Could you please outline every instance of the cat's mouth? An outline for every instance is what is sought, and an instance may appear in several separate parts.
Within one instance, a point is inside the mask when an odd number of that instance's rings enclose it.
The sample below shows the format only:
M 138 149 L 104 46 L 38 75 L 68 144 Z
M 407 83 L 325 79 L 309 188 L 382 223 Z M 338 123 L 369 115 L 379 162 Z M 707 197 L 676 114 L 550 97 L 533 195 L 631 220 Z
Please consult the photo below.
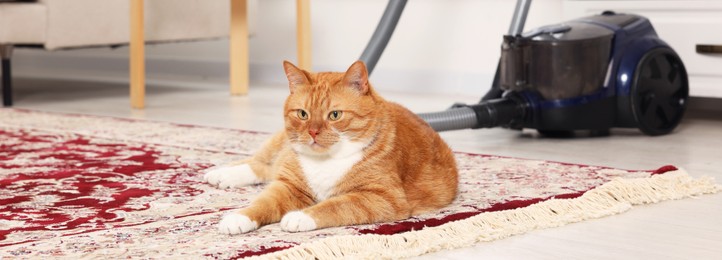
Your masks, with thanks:
M 325 145 L 317 142 L 313 140 L 312 140 L 310 141 L 309 141 L 304 144 L 300 144 L 296 146 L 295 150 L 300 153 L 307 154 L 305 155 L 321 156 L 327 156 L 331 146 L 329 145 Z
M 312 148 L 315 149 L 322 149 L 326 148 L 326 146 L 319 143 L 314 140 L 308 145 Z

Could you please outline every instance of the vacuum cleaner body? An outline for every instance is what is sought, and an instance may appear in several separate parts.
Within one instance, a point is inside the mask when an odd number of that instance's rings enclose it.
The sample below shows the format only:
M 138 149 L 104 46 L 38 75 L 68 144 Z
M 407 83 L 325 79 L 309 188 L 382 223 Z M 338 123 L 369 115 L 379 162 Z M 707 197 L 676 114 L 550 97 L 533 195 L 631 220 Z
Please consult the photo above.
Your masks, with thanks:
M 501 58 L 491 88 L 477 104 L 457 104 L 444 111 L 418 114 L 436 131 L 476 128 L 506 127 L 514 129 L 531 128 L 547 135 L 567 135 L 577 130 L 605 131 L 614 127 L 638 128 L 647 135 L 659 135 L 669 133 L 678 125 L 685 111 L 688 95 L 688 79 L 683 63 L 673 49 L 659 38 L 648 19 L 636 15 L 607 12 L 558 24 L 546 26 L 522 33 L 532 0 L 518 0 L 508 32 L 504 39 Z M 387 44 L 408 0 L 390 0 L 376 29 L 360 59 L 365 62 L 371 74 Z
M 544 133 L 554 133 L 578 130 L 607 130 L 613 127 L 636 127 L 649 136 L 670 133 L 680 121 L 685 109 L 688 95 L 688 84 L 686 71 L 679 57 L 669 45 L 659 38 L 648 19 L 636 15 L 605 12 L 603 14 L 586 17 L 559 24 L 541 27 L 522 34 L 504 36 L 498 79 L 499 88 L 505 92 L 501 100 L 511 100 L 507 106 L 489 108 L 483 104 L 492 100 L 483 101 L 474 109 L 477 114 L 494 114 L 505 113 L 513 117 L 497 119 L 500 125 L 512 128 L 532 128 Z M 494 127 L 493 123 L 477 127 Z

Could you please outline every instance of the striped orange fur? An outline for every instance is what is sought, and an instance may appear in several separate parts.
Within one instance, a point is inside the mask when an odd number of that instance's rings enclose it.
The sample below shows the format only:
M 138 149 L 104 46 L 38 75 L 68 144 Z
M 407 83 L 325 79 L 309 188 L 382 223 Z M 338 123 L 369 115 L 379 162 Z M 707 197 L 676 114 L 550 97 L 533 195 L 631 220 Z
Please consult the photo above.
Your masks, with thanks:
M 289 231 L 301 231 L 329 227 L 399 220 L 427 211 L 438 209 L 452 203 L 457 193 L 458 178 L 455 159 L 451 150 L 435 131 L 417 116 L 400 105 L 384 100 L 369 84 L 367 71 L 363 62 L 357 61 L 345 72 L 332 72 L 312 73 L 300 69 L 286 61 L 283 65 L 289 81 L 290 93 L 285 103 L 285 129 L 273 136 L 261 150 L 252 157 L 239 163 L 248 165 L 258 181 L 270 181 L 269 185 L 249 206 L 224 218 L 218 227 L 222 232 L 231 234 L 247 232 L 263 225 L 280 222 L 283 229 Z M 228 170 L 225 174 L 238 174 Z

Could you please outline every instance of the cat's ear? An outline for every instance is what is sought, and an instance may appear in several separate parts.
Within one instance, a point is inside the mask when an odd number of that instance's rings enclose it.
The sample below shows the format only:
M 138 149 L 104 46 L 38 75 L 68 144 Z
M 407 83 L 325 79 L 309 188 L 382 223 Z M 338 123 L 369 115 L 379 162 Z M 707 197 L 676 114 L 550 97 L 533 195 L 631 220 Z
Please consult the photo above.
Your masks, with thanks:
M 304 71 L 300 69 L 288 61 L 284 61 L 283 64 L 284 70 L 289 82 L 290 93 L 292 93 L 295 91 L 296 87 L 304 85 L 309 85 L 310 83 Z
M 365 65 L 362 61 L 356 61 L 349 67 L 345 74 L 344 79 L 344 84 L 351 87 L 355 88 L 360 94 L 364 95 L 369 91 L 368 74 L 367 69 Z

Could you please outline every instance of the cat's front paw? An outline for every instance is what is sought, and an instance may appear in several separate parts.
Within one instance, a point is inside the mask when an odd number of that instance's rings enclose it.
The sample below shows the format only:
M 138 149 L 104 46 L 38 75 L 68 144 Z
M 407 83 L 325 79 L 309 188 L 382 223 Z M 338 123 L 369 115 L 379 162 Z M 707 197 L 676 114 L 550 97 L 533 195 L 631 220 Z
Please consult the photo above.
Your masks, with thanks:
M 312 230 L 316 229 L 316 222 L 312 217 L 301 211 L 291 211 L 284 215 L 280 223 L 281 229 L 288 232 L 300 232 Z
M 219 232 L 226 234 L 232 235 L 246 233 L 258 229 L 258 223 L 252 220 L 245 215 L 238 213 L 233 212 L 225 215 L 219 223 L 218 228 Z
M 258 183 L 261 182 L 248 164 L 241 164 L 241 165 L 217 168 L 211 170 L 205 173 L 204 180 L 205 181 L 220 188 L 236 188 Z

